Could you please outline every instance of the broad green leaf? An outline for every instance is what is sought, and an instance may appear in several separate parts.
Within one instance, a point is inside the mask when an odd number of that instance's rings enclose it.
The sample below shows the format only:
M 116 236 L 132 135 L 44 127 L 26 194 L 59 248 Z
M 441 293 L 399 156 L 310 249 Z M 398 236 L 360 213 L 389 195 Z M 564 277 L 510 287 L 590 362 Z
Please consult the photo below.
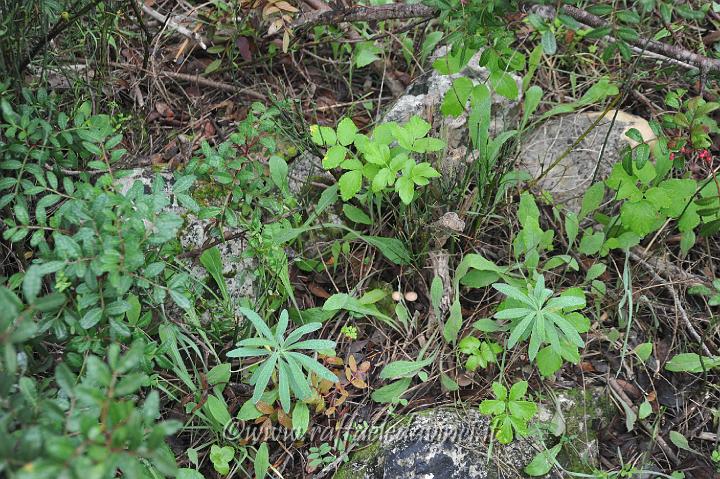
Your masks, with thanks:
M 222 363 L 213 367 L 208 373 L 206 378 L 209 385 L 221 384 L 229 382 L 231 373 L 231 367 L 230 363 Z
M 505 401 L 501 400 L 485 400 L 480 403 L 479 410 L 483 415 L 499 415 L 505 412 L 506 406 Z
M 462 327 L 462 311 L 460 302 L 456 299 L 451 306 L 448 318 L 443 329 L 443 335 L 447 343 L 454 343 L 456 340 L 460 330 Z
M 544 476 L 549 473 L 553 466 L 556 462 L 556 458 L 561 449 L 562 444 L 558 444 L 552 448 L 542 451 L 536 455 L 533 459 L 524 469 L 525 473 L 531 476 Z
M 255 479 L 264 479 L 267 474 L 268 469 L 270 469 L 270 453 L 266 442 L 263 442 L 258 449 L 253 462 L 253 467 L 255 470 Z
M 406 248 L 403 242 L 396 238 L 391 238 L 375 236 L 358 235 L 361 239 L 375 247 L 390 261 L 398 265 L 406 265 L 412 263 L 412 257 Z
M 343 118 L 339 123 L 337 127 L 337 139 L 341 146 L 347 146 L 353 143 L 355 139 L 355 136 L 358 130 L 351 118 Z
M 691 448 L 687 439 L 684 435 L 679 432 L 675 431 L 670 431 L 669 436 L 670 439 L 673 444 L 680 449 L 685 450 L 689 452 L 698 453 L 692 447 Z
M 543 49 L 543 51 L 549 55 L 553 55 L 556 53 L 557 47 L 556 39 L 554 33 L 550 29 L 543 31 L 541 38 L 541 42 Z
M 288 179 L 288 164 L 284 159 L 276 155 L 273 155 L 269 158 L 268 163 L 271 179 L 277 188 L 284 192 L 287 189 Z
M 379 59 L 378 55 L 383 51 L 371 42 L 362 42 L 355 45 L 354 60 L 355 66 L 358 68 L 362 68 Z
M 620 216 L 622 224 L 641 237 L 642 237 L 655 230 L 660 226 L 659 224 L 662 220 L 657 209 L 648 200 L 643 200 L 636 202 L 625 202 L 621 207 L 621 212 Z
M 528 385 L 527 381 L 519 381 L 514 383 L 509 392 L 509 401 L 516 401 L 524 397 L 528 389 Z
M 228 296 L 227 285 L 223 273 L 223 267 L 221 255 L 217 245 L 204 251 L 199 258 L 201 263 L 212 277 L 217 285 L 220 289 L 223 298 L 227 300 Z
M 605 236 L 603 232 L 599 231 L 595 232 L 590 229 L 586 229 L 578 247 L 578 251 L 583 254 L 589 256 L 595 255 L 601 248 L 605 240 Z
M 583 195 L 582 203 L 580 212 L 578 215 L 578 220 L 582 220 L 588 215 L 596 210 L 601 205 L 604 198 L 605 190 L 605 186 L 603 182 L 597 182 L 590 186 Z
M 373 392 L 371 396 L 372 400 L 379 403 L 390 403 L 394 404 L 400 401 L 402 395 L 406 392 L 410 385 L 412 378 L 402 378 L 378 389 Z
M 677 372 L 684 372 L 701 373 L 720 366 L 720 356 L 713 357 L 701 356 L 695 353 L 682 353 L 675 356 L 669 361 L 666 363 L 665 367 L 668 371 Z
M 565 230 L 568 241 L 568 245 L 572 246 L 577 236 L 579 229 L 579 221 L 577 216 L 572 212 L 567 212 L 565 219 Z
M 327 151 L 322 161 L 322 167 L 328 170 L 333 169 L 339 166 L 346 159 L 347 150 L 344 146 L 338 145 L 332 145 Z
M 411 177 L 404 175 L 396 181 L 395 188 L 401 200 L 405 205 L 409 205 L 412 201 L 414 197 L 415 185 Z
M 102 318 L 103 312 L 102 308 L 97 307 L 92 309 L 85 313 L 83 317 L 80 321 L 80 326 L 87 330 L 99 323 Z
M 442 387 L 447 391 L 452 392 L 459 390 L 459 384 L 449 376 L 441 372 L 440 378 Z
M 372 220 L 364 211 L 359 208 L 347 203 L 343 204 L 343 211 L 346 217 L 355 223 L 367 225 L 372 225 Z
M 231 419 L 230 413 L 228 411 L 227 406 L 223 400 L 214 395 L 209 395 L 206 400 L 205 407 L 209 412 L 212 417 L 223 427 L 230 423 Z
M 652 412 L 652 407 L 650 403 L 646 400 L 644 400 L 641 404 L 638 409 L 638 417 L 641 421 L 642 420 L 648 417 Z
M 522 125 L 526 125 L 529 119 L 535 111 L 539 104 L 542 97 L 543 91 L 539 86 L 533 85 L 526 91 L 525 96 L 523 108 L 523 112 Z
M 324 126 L 315 125 L 311 125 L 310 130 L 311 138 L 314 143 L 321 146 L 328 146 L 336 144 L 337 138 L 334 129 Z
M 599 277 L 604 274 L 607 268 L 607 265 L 603 263 L 594 263 L 588 270 L 586 275 L 585 282 L 589 282 Z
M 459 77 L 453 81 L 451 88 L 445 94 L 441 107 L 441 114 L 448 116 L 459 116 L 464 112 L 466 103 L 474 86 L 472 80 L 467 77 Z
M 495 91 L 497 93 L 511 100 L 517 99 L 519 93 L 518 90 L 518 86 L 513 76 L 506 72 L 497 70 L 490 73 L 489 80 Z
M 309 425 L 310 415 L 308 406 L 303 402 L 296 402 L 293 409 L 292 416 L 292 421 L 293 429 L 296 438 L 301 438 L 307 432 Z
M 419 371 L 433 362 L 436 357 L 433 355 L 423 360 L 409 361 L 402 360 L 400 361 L 395 361 L 390 363 L 384 367 L 380 374 L 380 379 L 395 379 L 414 376 Z
M 177 290 L 172 289 L 168 291 L 170 295 L 176 304 L 181 308 L 185 310 L 191 309 L 192 305 L 189 299 L 181 292 Z
M 642 360 L 640 361 L 646 362 L 649 358 L 652 353 L 653 348 L 653 344 L 649 342 L 643 343 L 635 347 L 634 351 L 637 356 Z
M 362 171 L 356 170 L 354 171 L 348 171 L 341 176 L 338 183 L 339 188 L 343 201 L 347 201 L 354 197 L 359 192 L 362 187 L 362 180 L 363 176 Z
M 536 357 L 536 363 L 542 376 L 547 377 L 551 376 L 561 368 L 563 363 L 562 358 L 551 346 L 546 346 L 539 351 Z

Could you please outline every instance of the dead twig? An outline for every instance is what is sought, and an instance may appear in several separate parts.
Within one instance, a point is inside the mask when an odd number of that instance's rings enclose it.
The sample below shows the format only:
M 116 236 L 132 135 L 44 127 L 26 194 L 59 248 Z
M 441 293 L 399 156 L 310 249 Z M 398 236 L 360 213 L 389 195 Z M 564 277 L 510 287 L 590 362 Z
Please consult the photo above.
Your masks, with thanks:
M 241 238 L 247 235 L 247 231 L 240 231 L 233 234 L 228 234 L 222 239 L 217 239 L 210 242 L 196 249 L 179 254 L 177 258 L 181 259 L 186 258 L 193 258 L 201 255 L 204 251 L 212 248 L 226 242 L 232 241 L 236 239 Z
M 627 252 L 633 260 L 645 268 L 648 273 L 657 281 L 663 284 L 666 290 L 671 294 L 676 308 L 685 326 L 694 340 L 698 342 L 704 354 L 708 356 L 714 356 L 712 354 L 704 342 L 702 337 L 695 328 L 682 305 L 676 290 L 670 282 L 658 274 L 656 270 L 645 260 L 635 253 L 631 251 Z
M 159 21 L 180 34 L 196 42 L 203 50 L 207 50 L 206 40 L 200 34 L 185 27 L 176 22 L 169 17 L 160 13 L 143 3 L 142 8 L 143 12 Z
M 664 439 L 660 435 L 656 435 L 654 430 L 642 420 L 638 420 L 638 424 L 644 429 L 649 436 L 655 440 L 658 445 L 672 462 L 675 464 L 679 464 L 679 459 Z M 610 387 L 611 391 L 615 394 L 615 398 L 619 401 L 626 404 L 624 408 L 634 413 L 637 418 L 638 412 L 631 399 L 627 395 L 620 384 L 614 378 L 610 378 L 606 381 Z
M 267 96 L 260 93 L 252 89 L 244 87 L 239 87 L 234 85 L 213 80 L 197 75 L 186 74 L 182 73 L 164 70 L 156 72 L 147 72 L 153 75 L 162 76 L 176 80 L 216 89 L 244 95 L 257 100 L 263 101 L 267 100 Z M 108 62 L 109 66 L 136 71 L 138 67 L 134 65 L 116 62 Z
M 379 21 L 393 19 L 427 18 L 436 16 L 438 11 L 433 8 L 420 4 L 406 4 L 398 3 L 373 7 L 359 6 L 342 9 L 332 9 L 314 12 L 302 15 L 291 25 L 292 29 L 308 29 L 318 25 L 324 25 L 358 21 Z

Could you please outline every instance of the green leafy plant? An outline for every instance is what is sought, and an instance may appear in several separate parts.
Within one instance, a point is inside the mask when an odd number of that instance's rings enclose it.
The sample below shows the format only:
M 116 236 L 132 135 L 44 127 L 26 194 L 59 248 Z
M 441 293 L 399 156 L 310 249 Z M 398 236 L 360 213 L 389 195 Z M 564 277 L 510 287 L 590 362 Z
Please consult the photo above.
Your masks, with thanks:
M 692 294 L 702 296 L 708 298 L 708 304 L 711 306 L 720 306 L 720 279 L 715 278 L 712 283 L 712 289 L 708 287 L 703 285 L 699 285 L 693 286 L 688 289 L 688 292 Z
M 341 334 L 347 338 L 351 340 L 356 340 L 358 336 L 358 331 L 357 327 L 350 325 L 346 325 L 341 328 Z
M 528 354 L 531 361 L 537 360 L 538 366 L 546 376 L 560 368 L 563 358 L 575 364 L 579 361 L 578 348 L 583 347 L 584 343 L 579 333 L 589 330 L 589 320 L 577 311 L 585 307 L 586 303 L 583 292 L 577 289 L 569 290 L 555 297 L 553 291 L 545 287 L 544 275 L 538 275 L 534 286 L 528 284 L 526 288 L 522 288 L 503 283 L 496 283 L 491 286 L 509 299 L 502 303 L 494 317 L 500 320 L 509 320 L 510 335 L 507 344 L 507 348 L 512 348 L 521 341 L 529 340 Z M 541 349 L 544 344 L 549 345 Z
M 687 99 L 682 99 L 688 91 L 679 89 L 666 93 L 665 103 L 677 112 L 664 115 L 662 120 L 664 127 L 678 130 L 677 136 L 682 139 L 677 146 L 678 150 L 687 142 L 692 148 L 697 149 L 709 148 L 712 144 L 711 135 L 720 132 L 716 121 L 709 115 L 720 107 L 720 103 L 714 102 L 708 102 L 701 97 L 695 97 Z
M 316 374 L 319 378 L 334 382 L 338 381 L 337 376 L 314 359 L 297 350 L 326 351 L 334 349 L 335 341 L 317 339 L 301 340 L 302 336 L 322 328 L 322 323 L 310 323 L 299 327 L 285 336 L 289 320 L 287 309 L 281 312 L 274 334 L 258 314 L 247 308 L 238 308 L 239 312 L 251 322 L 259 336 L 241 340 L 237 348 L 227 353 L 227 357 L 242 358 L 264 358 L 256 369 L 249 382 L 255 386 L 251 401 L 257 403 L 265 391 L 272 377 L 275 376 L 281 405 L 285 412 L 289 412 L 291 407 L 291 393 L 300 400 L 310 399 L 312 392 L 312 386 L 303 370 Z
M 465 368 L 471 372 L 475 371 L 478 367 L 482 369 L 487 368 L 489 364 L 497 363 L 497 355 L 503 351 L 503 348 L 498 344 L 494 342 L 483 341 L 473 336 L 467 336 L 458 342 L 458 351 L 468 357 L 465 361 Z
M 412 382 L 412 379 L 416 376 L 422 381 L 426 381 L 428 377 L 426 372 L 423 369 L 432 363 L 435 359 L 435 354 L 423 359 L 424 350 L 419 353 L 417 360 L 411 361 L 404 360 L 394 361 L 386 365 L 380 373 L 379 378 L 394 381 L 379 388 L 372 393 L 371 397 L 375 402 L 406 405 L 408 401 L 402 398 Z
M 679 372 L 683 372 L 702 373 L 714 368 L 720 367 L 720 356 L 715 356 L 711 357 L 699 355 L 695 353 L 682 353 L 675 356 L 666 363 L 665 367 L 668 371 Z
M 91 471 L 99 477 L 113 477 L 120 473 L 134 477 L 156 474 L 165 477 L 175 477 L 176 465 L 174 457 L 164 440 L 183 426 L 179 421 L 160 421 L 160 397 L 157 391 L 150 391 L 141 403 L 138 397 L 139 390 L 150 384 L 150 378 L 143 370 L 145 343 L 137 340 L 122 355 L 119 344 L 109 344 L 104 359 L 90 353 L 85 359 L 82 375 L 78 375 L 65 363 L 58 364 L 50 380 L 39 380 L 18 370 L 6 361 L 0 374 L 0 390 L 3 398 L 0 407 L 0 458 L 6 471 L 14 476 L 30 478 L 56 476 L 81 477 Z M 4 288 L 0 288 L 0 323 L 26 316 L 17 298 Z M 16 341 L 29 330 L 25 327 L 14 331 L 11 341 Z M 5 343 L 5 352 L 11 351 Z
M 235 449 L 231 446 L 225 446 L 221 447 L 217 445 L 212 444 L 209 456 L 215 470 L 222 475 L 228 475 L 230 468 L 230 463 L 235 457 Z
M 492 388 L 495 398 L 484 400 L 480 405 L 480 412 L 485 415 L 492 416 L 491 426 L 498 441 L 502 444 L 509 444 L 513 439 L 514 435 L 525 437 L 528 433 L 528 423 L 537 412 L 537 406 L 534 402 L 523 399 L 527 391 L 528 384 L 525 380 L 514 383 L 509 392 L 505 386 L 497 382 L 492 382 Z
M 369 137 L 358 132 L 357 128 L 351 119 L 345 118 L 339 122 L 336 130 L 329 127 L 313 125 L 310 130 L 312 141 L 319 145 L 329 147 L 322 161 L 324 168 L 329 170 L 339 168 L 346 171 L 341 176 L 338 183 L 341 196 L 344 201 L 356 198 L 365 185 L 366 191 L 364 195 L 384 194 L 394 190 L 406 206 L 413 201 L 417 187 L 427 185 L 431 179 L 441 175 L 427 162 L 416 162 L 414 155 L 442 150 L 446 144 L 441 140 L 427 137 L 431 125 L 415 115 L 405 125 L 389 122 L 377 126 Z
M 549 449 L 546 449 L 536 454 L 532 461 L 523 469 L 525 473 L 531 476 L 544 476 L 549 473 L 552 468 L 556 463 L 556 458 L 561 450 L 563 444 L 562 442 Z
M 326 443 L 323 443 L 319 446 L 309 448 L 308 461 L 308 469 L 313 471 L 332 463 L 335 459 L 335 455 L 330 444 Z

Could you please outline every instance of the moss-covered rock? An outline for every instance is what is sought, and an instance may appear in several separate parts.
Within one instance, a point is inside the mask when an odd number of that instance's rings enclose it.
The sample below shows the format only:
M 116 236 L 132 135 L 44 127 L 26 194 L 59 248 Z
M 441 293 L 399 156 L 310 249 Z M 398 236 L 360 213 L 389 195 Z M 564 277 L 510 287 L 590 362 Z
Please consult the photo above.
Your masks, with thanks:
M 378 434 L 374 442 L 353 454 L 350 461 L 335 474 L 335 479 L 469 479 L 511 479 L 527 477 L 521 472 L 541 448 L 532 438 L 521 438 L 506 446 L 495 443 L 490 447 L 490 427 L 488 418 L 479 414 L 476 409 L 458 410 L 450 408 L 438 408 L 406 416 Z
M 564 444 L 558 460 L 566 470 L 577 472 L 591 472 L 598 464 L 598 431 L 608 423 L 615 414 L 615 409 L 608 396 L 606 389 L 601 387 L 594 387 L 587 389 L 572 389 L 559 392 L 554 399 L 540 407 L 539 419 L 552 433 L 558 436 L 564 435 L 567 440 Z

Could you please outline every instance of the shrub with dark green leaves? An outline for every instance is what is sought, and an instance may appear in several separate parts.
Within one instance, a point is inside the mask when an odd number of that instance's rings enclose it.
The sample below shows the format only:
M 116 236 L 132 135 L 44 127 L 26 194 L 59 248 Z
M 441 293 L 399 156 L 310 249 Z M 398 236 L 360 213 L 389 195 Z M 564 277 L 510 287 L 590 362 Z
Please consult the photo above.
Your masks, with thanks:
M 116 134 L 111 117 L 91 114 L 87 102 L 68 115 L 56 112 L 54 99 L 41 92 L 35 95 L 25 93 L 21 104 L 7 92 L 0 88 L 0 173 L 0 207 L 2 211 L 2 238 L 14 250 L 19 272 L 0 272 L 0 298 L 0 466 L 8 476 L 27 477 L 114 477 L 119 469 L 128 477 L 173 476 L 176 463 L 164 440 L 179 427 L 174 423 L 155 423 L 159 415 L 158 393 L 149 393 L 140 401 L 140 389 L 152 385 L 148 376 L 157 347 L 147 341 L 153 318 L 163 319 L 168 295 L 184 310 L 192 306 L 188 293 L 189 275 L 174 267 L 177 233 L 184 220 L 169 208 L 172 200 L 192 206 L 193 201 L 187 194 L 195 179 L 192 175 L 178 176 L 170 193 L 158 174 L 148 194 L 139 181 L 123 193 L 113 166 L 122 156 L 121 135 Z M 55 364 L 60 354 L 64 362 Z
M 105 360 L 93 355 L 86 356 L 80 376 L 64 363 L 58 364 L 52 377 L 33 376 L 27 368 L 27 346 L 20 351 L 7 345 L 24 339 L 22 332 L 30 332 L 28 327 L 12 327 L 21 324 L 32 324 L 33 306 L 23 304 L 18 297 L 5 288 L 0 288 L 0 326 L 4 343 L 0 346 L 5 354 L 0 367 L 0 472 L 16 478 L 113 478 L 120 470 L 125 477 L 174 477 L 176 466 L 174 456 L 165 443 L 166 436 L 178 430 L 181 425 L 178 421 L 158 421 L 160 402 L 158 391 L 152 391 L 141 400 L 137 391 L 151 380 L 140 368 L 145 348 L 143 341 L 136 342 L 122 355 L 119 344 L 112 344 L 107 348 Z

